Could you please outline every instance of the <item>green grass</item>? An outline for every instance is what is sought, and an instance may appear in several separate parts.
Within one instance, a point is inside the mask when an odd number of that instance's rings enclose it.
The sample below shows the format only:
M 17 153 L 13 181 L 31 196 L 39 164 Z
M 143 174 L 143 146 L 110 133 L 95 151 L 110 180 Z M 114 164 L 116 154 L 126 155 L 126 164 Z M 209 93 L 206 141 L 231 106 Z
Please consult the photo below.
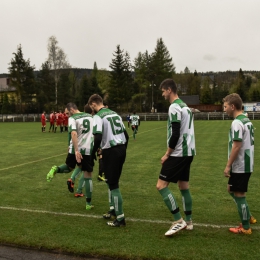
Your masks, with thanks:
M 1 134 L 0 179 L 0 243 L 19 245 L 81 255 L 105 256 L 128 259 L 258 259 L 260 255 L 259 248 L 260 232 L 259 223 L 252 226 L 253 234 L 249 236 L 231 234 L 228 230 L 228 226 L 236 226 L 239 222 L 238 214 L 234 203 L 226 191 L 227 179 L 223 177 L 223 172 L 227 158 L 227 147 L 228 133 L 231 121 L 195 121 L 195 127 L 197 154 L 192 165 L 190 183 L 190 188 L 193 199 L 193 220 L 195 225 L 193 231 L 182 231 L 171 238 L 166 238 L 164 234 L 171 224 L 172 217 L 155 187 L 161 167 L 160 159 L 166 150 L 166 122 L 142 122 L 135 141 L 130 137 L 126 160 L 120 182 L 120 187 L 124 202 L 124 211 L 127 223 L 126 228 L 110 228 L 102 218 L 102 214 L 108 210 L 108 197 L 106 184 L 97 181 L 98 164 L 94 167 L 93 180 L 94 186 L 93 199 L 94 209 L 90 211 L 85 211 L 85 198 L 76 198 L 67 190 L 66 181 L 70 174 L 57 174 L 52 182 L 46 182 L 46 176 L 52 165 L 60 165 L 64 163 L 67 152 L 67 134 L 41 133 L 40 123 L 0 123 Z M 253 121 L 255 128 L 255 169 L 250 180 L 247 198 L 251 212 L 260 222 L 259 198 L 260 194 L 258 173 L 260 172 L 260 121 Z M 181 200 L 177 185 L 171 184 L 170 188 L 175 195 L 181 208 Z M 130 136 L 132 130 L 128 129 Z

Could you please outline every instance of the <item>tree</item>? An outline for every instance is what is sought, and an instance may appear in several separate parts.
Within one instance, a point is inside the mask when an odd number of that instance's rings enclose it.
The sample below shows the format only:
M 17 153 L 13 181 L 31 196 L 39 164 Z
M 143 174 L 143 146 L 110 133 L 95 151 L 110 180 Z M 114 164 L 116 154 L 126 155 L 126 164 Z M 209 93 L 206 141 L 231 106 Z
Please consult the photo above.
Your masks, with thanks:
M 84 107 L 85 104 L 87 104 L 89 98 L 93 93 L 94 92 L 90 92 L 90 84 L 89 79 L 87 75 L 88 74 L 84 74 L 80 82 L 79 91 L 77 95 L 77 102 L 79 107 Z
M 47 61 L 41 65 L 41 69 L 38 74 L 37 77 L 37 87 L 38 85 L 37 92 L 37 96 L 38 112 L 40 112 L 44 110 L 53 110 L 56 108 L 54 107 L 55 101 L 55 83 L 52 71 L 51 72 L 51 67 L 48 61 Z
M 114 57 L 109 65 L 111 69 L 110 76 L 110 83 L 108 91 L 109 99 L 109 103 L 111 107 L 112 103 L 116 108 L 120 106 L 120 110 L 121 109 L 121 105 L 126 101 L 126 99 L 124 95 L 124 91 L 123 87 L 125 83 L 125 72 L 124 74 L 125 67 L 124 50 L 120 50 L 120 45 L 117 45 L 116 50 L 113 54 Z
M 48 41 L 48 47 L 47 45 L 48 53 L 48 61 L 54 74 L 55 88 L 55 99 L 56 107 L 58 104 L 58 85 L 60 78 L 60 74 L 61 76 L 62 69 L 66 69 L 71 67 L 67 59 L 67 57 L 64 51 L 58 46 L 58 42 L 55 36 L 51 36 Z
M 133 68 L 131 63 L 130 56 L 128 52 L 125 52 L 124 57 L 124 77 L 123 90 L 126 104 L 127 108 L 127 112 L 129 109 L 129 101 L 130 101 L 132 96 L 134 93 L 134 88 L 133 90 L 134 84 L 133 86 L 134 82 L 132 70 Z
M 162 81 L 167 78 L 172 78 L 172 77 L 175 73 L 175 67 L 173 63 L 172 59 L 168 50 L 162 39 L 163 38 L 159 38 L 156 45 L 155 50 L 150 56 L 149 68 L 150 72 L 150 81 L 152 84 L 156 83 L 156 86 L 159 86 Z M 157 108 L 162 109 L 163 102 L 161 96 L 161 92 L 158 87 L 156 87 L 154 92 L 155 108 L 157 105 Z
M 21 45 L 20 44 L 17 48 L 17 53 L 13 53 L 15 57 L 11 59 L 9 70 L 11 80 L 11 84 L 14 88 L 15 86 L 18 101 L 20 105 L 20 110 L 21 114 L 23 112 L 23 108 L 22 104 L 26 102 L 29 103 L 30 101 L 31 103 L 36 91 L 35 80 L 34 71 L 35 67 L 30 65 L 30 59 L 26 60 L 24 59 Z
M 2 107 L 1 112 L 2 114 L 6 114 L 11 113 L 11 105 L 10 105 L 7 93 L 6 92 L 3 96 Z
M 71 101 L 71 99 L 70 94 L 69 96 L 71 86 L 70 81 L 70 77 L 69 79 L 70 74 L 70 70 L 62 70 L 60 76 L 57 88 L 58 92 L 57 91 L 58 95 L 59 105 L 60 109 L 63 109 L 64 105 Z
M 241 70 L 239 70 L 237 79 L 236 84 L 236 93 L 239 94 L 242 100 L 245 101 L 247 100 L 247 95 L 246 91 L 245 78 L 244 74 L 241 68 L 239 69 Z
M 203 104 L 212 104 L 212 96 L 210 86 L 210 81 L 209 77 L 205 77 L 203 81 L 203 86 L 201 90 L 200 98 L 200 102 Z
M 132 97 L 133 102 L 138 104 L 136 110 L 142 111 L 142 107 L 144 111 L 146 111 L 146 107 L 147 99 L 146 90 L 150 83 L 146 78 L 148 69 L 146 65 L 145 59 L 145 55 L 140 52 L 139 52 L 137 56 L 134 61 L 134 70 L 135 78 L 134 78 L 136 89 L 135 93 Z

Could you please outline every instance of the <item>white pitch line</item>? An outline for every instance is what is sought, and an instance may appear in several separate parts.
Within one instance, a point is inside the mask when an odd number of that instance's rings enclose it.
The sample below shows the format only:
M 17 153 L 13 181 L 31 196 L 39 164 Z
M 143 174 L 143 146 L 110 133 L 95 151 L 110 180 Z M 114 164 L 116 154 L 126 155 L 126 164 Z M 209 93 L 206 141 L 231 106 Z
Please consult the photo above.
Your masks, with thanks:
M 4 168 L 0 169 L 0 171 L 7 170 L 18 167 L 26 165 L 33 163 L 39 162 L 50 159 L 61 156 L 66 155 L 66 153 L 65 153 L 63 154 L 62 154 L 50 157 L 45 158 L 38 160 L 25 163 L 13 166 L 7 167 L 9 168 Z
M 156 128 L 142 132 L 138 132 L 138 135 L 140 135 L 144 133 L 145 133 L 156 130 L 160 129 L 165 128 L 165 126 L 163 127 Z
M 0 206 L 0 209 L 5 210 L 9 210 L 27 212 L 34 213 L 47 214 L 65 216 L 78 217 L 93 218 L 97 219 L 101 219 L 101 216 L 99 215 L 91 215 L 74 213 L 58 212 L 47 211 L 41 210 L 25 209 L 21 208 L 9 207 Z M 168 221 L 158 220 L 140 219 L 132 218 L 127 218 L 128 221 L 137 222 L 151 223 L 160 224 L 169 224 L 172 222 Z M 213 224 L 197 223 L 193 223 L 194 226 L 212 228 L 218 228 L 216 229 L 225 228 L 229 228 L 233 225 L 217 225 Z M 260 230 L 260 227 L 258 226 L 254 226 L 253 229 L 256 230 Z

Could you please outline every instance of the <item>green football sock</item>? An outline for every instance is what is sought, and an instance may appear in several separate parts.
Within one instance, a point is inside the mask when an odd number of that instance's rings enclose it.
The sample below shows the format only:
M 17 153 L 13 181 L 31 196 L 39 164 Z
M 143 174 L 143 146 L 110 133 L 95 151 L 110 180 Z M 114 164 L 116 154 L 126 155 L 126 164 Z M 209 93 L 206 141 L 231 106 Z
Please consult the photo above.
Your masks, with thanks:
M 190 221 L 192 217 L 192 200 L 189 189 L 185 190 L 181 190 L 183 206 L 183 209 L 186 217 L 185 219 L 186 221 Z
M 116 215 L 118 220 L 121 221 L 123 218 L 124 220 L 123 205 L 123 201 L 121 193 L 118 187 L 117 189 L 111 190 L 111 194 L 112 200 L 114 207 Z
M 236 202 L 238 211 L 242 224 L 243 228 L 248 229 L 250 228 L 250 224 L 249 219 L 250 219 L 249 210 L 245 197 L 236 197 L 236 196 L 234 197 Z
M 78 184 L 78 188 L 76 192 L 78 193 L 82 193 L 82 190 L 85 184 L 84 176 L 83 172 L 79 180 Z
M 58 166 L 58 169 L 57 173 L 69 173 L 71 171 L 69 167 L 65 164 Z
M 81 168 L 77 167 L 76 170 L 75 168 L 71 176 L 72 181 L 75 182 L 76 177 L 77 178 L 81 171 Z
M 88 205 L 91 205 L 91 201 L 93 188 L 92 178 L 84 178 L 85 184 L 85 185 L 86 201 Z
M 181 214 L 180 214 L 178 205 L 173 195 L 168 188 L 169 187 L 166 187 L 160 190 L 159 191 L 161 195 L 162 196 L 165 203 L 168 208 L 173 215 L 174 216 L 174 220 L 176 221 L 180 219 L 181 219 Z
M 107 183 L 108 188 L 108 192 L 109 204 L 110 211 L 114 210 L 114 205 L 112 199 L 111 192 L 109 188 L 109 186 Z
M 236 204 L 235 196 L 233 192 L 231 193 L 230 191 L 229 195 L 230 194 Z M 249 216 L 253 216 L 252 215 L 250 211 L 246 200 L 246 204 L 248 208 L 249 214 Z

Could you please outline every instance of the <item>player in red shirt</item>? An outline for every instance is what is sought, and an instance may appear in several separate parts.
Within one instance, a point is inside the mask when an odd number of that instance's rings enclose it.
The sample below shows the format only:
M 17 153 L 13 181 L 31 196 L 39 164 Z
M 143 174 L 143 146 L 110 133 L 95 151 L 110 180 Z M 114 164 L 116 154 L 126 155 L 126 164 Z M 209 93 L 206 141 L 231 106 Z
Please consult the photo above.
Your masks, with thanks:
M 56 130 L 58 126 L 60 127 L 60 131 L 62 134 L 63 130 L 63 114 L 61 110 L 60 109 L 58 113 L 56 113 L 56 125 L 54 133 L 55 132 L 56 134 Z
M 63 116 L 63 125 L 65 129 L 64 130 L 66 133 L 68 130 L 68 116 L 64 111 Z
M 45 132 L 46 122 L 47 121 L 46 117 L 45 113 L 46 114 L 44 110 L 41 116 L 42 130 L 42 132 Z
M 49 132 L 50 132 L 52 128 L 52 132 L 54 132 L 54 130 L 55 116 L 54 111 L 51 111 L 50 118 L 50 123 Z

